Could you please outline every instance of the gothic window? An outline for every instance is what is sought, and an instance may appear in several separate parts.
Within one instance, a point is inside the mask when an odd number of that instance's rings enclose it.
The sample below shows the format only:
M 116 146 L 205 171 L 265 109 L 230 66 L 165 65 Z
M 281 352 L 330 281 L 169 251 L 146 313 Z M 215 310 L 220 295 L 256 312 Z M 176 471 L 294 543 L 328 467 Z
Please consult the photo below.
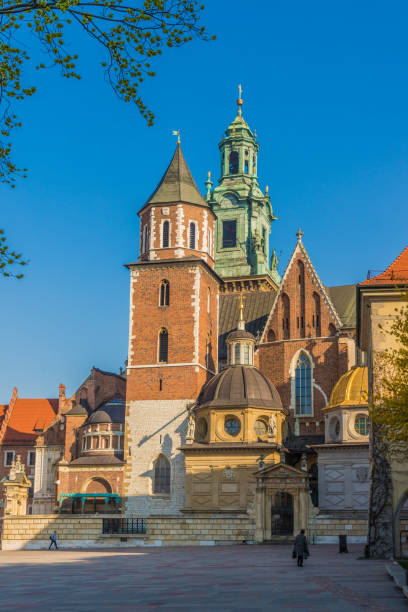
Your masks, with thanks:
M 164 455 L 160 455 L 156 461 L 154 467 L 154 485 L 153 489 L 154 493 L 161 494 L 170 494 L 170 462 Z
M 314 292 L 313 296 L 314 302 L 314 313 L 313 317 L 315 330 L 316 332 L 316 336 L 320 336 L 321 335 L 320 314 L 320 298 L 318 294 Z
M 160 292 L 159 305 L 162 306 L 169 306 L 169 293 L 170 289 L 169 282 L 166 280 L 162 280 L 160 286 Z
M 290 339 L 290 301 L 288 295 L 284 293 L 282 296 L 282 300 L 283 318 L 282 322 L 283 334 L 284 339 Z
M 305 278 L 304 265 L 302 261 L 298 260 L 297 264 L 298 266 L 298 273 L 299 291 L 300 297 L 299 301 L 300 313 L 299 311 L 300 319 L 300 337 L 305 337 L 305 327 L 304 323 L 305 313 Z
M 312 396 L 312 372 L 311 363 L 307 355 L 301 352 L 296 365 L 295 376 L 296 407 L 295 411 L 298 416 L 310 416 L 312 412 L 311 400 Z
M 229 173 L 232 174 L 238 174 L 239 162 L 239 155 L 237 151 L 233 151 L 230 153 L 229 160 Z
M 267 337 L 267 341 L 270 342 L 274 342 L 276 339 L 275 333 L 271 328 L 268 332 Z
M 197 249 L 196 248 L 196 224 L 193 222 L 191 222 L 189 228 L 189 248 L 193 250 Z
M 170 223 L 168 220 L 167 220 L 163 222 L 162 231 L 162 247 L 164 248 L 168 248 L 169 246 Z
M 228 221 L 223 221 L 222 248 L 232 248 L 236 246 L 237 222 L 236 220 L 230 220 Z
M 211 292 L 209 287 L 208 286 L 207 297 L 207 313 L 210 314 L 211 296 Z
M 159 362 L 167 363 L 168 361 L 168 334 L 167 330 L 163 328 L 163 329 L 160 330 L 159 335 Z

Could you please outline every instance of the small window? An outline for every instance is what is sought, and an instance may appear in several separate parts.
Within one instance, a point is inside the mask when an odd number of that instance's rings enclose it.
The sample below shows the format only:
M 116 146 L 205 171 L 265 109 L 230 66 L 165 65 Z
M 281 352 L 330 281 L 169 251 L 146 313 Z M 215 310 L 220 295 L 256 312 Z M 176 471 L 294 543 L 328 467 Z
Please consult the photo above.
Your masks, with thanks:
M 7 466 L 11 466 L 13 461 L 14 461 L 14 455 L 15 455 L 14 451 L 6 451 L 4 457 L 4 465 Z
M 162 247 L 165 248 L 169 248 L 169 244 L 170 222 L 167 220 L 163 222 L 162 231 Z
M 207 295 L 207 313 L 210 314 L 211 298 L 211 293 L 210 288 L 208 288 Z
M 247 365 L 249 364 L 249 346 L 250 345 L 246 344 L 244 346 L 244 364 Z
M 238 174 L 239 168 L 239 155 L 237 151 L 233 151 L 230 153 L 229 160 L 229 173 L 232 174 Z
M 169 282 L 166 280 L 162 280 L 160 286 L 160 292 L 159 305 L 162 306 L 169 306 Z
M 35 466 L 35 460 L 36 452 L 34 451 L 29 451 L 28 458 L 28 466 L 32 466 L 31 467 Z
M 240 345 L 238 342 L 235 346 L 235 363 L 238 364 L 239 364 L 241 360 L 240 359 Z
M 244 170 L 245 174 L 249 174 L 249 161 L 246 159 L 244 163 Z
M 223 221 L 223 225 L 222 248 L 233 248 L 236 246 L 237 220 L 231 220 L 229 221 Z
M 197 249 L 196 248 L 196 224 L 193 222 L 190 223 L 189 232 L 189 248 L 193 250 Z
M 254 428 L 255 433 L 260 437 L 266 434 L 267 430 L 267 428 L 266 424 L 263 420 L 259 419 L 255 421 Z
M 240 421 L 236 418 L 231 418 L 231 417 L 226 419 L 225 424 L 225 430 L 229 435 L 233 436 L 237 436 L 239 433 L 241 429 L 241 425 Z
M 168 333 L 166 329 L 161 329 L 159 333 L 159 362 L 167 363 L 168 361 Z
M 262 230 L 262 246 L 264 254 L 266 254 L 266 240 L 267 242 L 266 235 L 266 228 L 263 227 Z
M 155 462 L 154 471 L 154 488 L 153 486 L 154 493 L 163 494 L 170 494 L 170 463 L 167 458 L 162 455 L 161 454 Z
M 295 374 L 296 404 L 296 414 L 300 416 L 310 416 L 312 413 L 312 407 L 311 403 L 312 395 L 312 372 L 310 360 L 305 353 L 301 353 L 297 362 Z
M 355 420 L 355 429 L 357 433 L 363 436 L 367 436 L 369 433 L 369 421 L 368 416 L 364 415 L 358 415 Z

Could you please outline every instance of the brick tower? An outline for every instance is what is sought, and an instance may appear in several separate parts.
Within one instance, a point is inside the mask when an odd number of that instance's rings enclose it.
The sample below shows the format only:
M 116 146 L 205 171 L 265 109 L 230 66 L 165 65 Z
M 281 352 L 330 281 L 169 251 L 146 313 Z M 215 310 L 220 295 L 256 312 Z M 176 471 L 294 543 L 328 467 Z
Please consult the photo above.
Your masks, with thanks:
M 184 506 L 184 458 L 178 449 L 185 441 L 189 408 L 194 404 L 203 384 L 217 371 L 218 303 L 219 279 L 213 269 L 215 215 L 199 192 L 185 160 L 179 143 L 168 168 L 155 191 L 140 211 L 141 250 L 139 260 L 127 266 L 130 271 L 130 319 L 127 379 L 127 398 L 125 458 L 127 462 L 125 480 L 126 510 L 128 514 L 170 514 L 178 511 Z

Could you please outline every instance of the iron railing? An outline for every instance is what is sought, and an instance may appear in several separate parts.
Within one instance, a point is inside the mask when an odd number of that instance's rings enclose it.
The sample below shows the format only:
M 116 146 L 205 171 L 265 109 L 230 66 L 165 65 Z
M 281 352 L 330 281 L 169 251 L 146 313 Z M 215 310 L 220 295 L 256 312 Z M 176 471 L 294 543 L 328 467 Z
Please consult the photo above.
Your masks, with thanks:
M 146 520 L 143 518 L 103 518 L 103 534 L 146 534 Z

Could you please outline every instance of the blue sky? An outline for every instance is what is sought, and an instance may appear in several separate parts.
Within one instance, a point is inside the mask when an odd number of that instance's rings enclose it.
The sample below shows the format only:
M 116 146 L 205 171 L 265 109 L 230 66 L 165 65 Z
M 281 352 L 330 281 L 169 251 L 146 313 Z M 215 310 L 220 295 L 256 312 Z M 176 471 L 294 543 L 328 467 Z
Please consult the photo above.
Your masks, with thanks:
M 218 178 L 219 159 L 218 144 L 228 123 L 234 118 L 238 83 L 243 83 L 244 117 L 257 132 L 261 149 L 258 172 L 262 188 L 268 183 L 277 221 L 273 222 L 271 244 L 281 255 L 280 266 L 283 270 L 294 247 L 299 225 L 304 232 L 304 243 L 325 285 L 354 283 L 364 279 L 368 269 L 384 269 L 407 244 L 408 142 L 408 46 L 406 36 L 408 5 L 404 1 L 385 2 L 261 1 L 251 4 L 239 0 L 207 1 L 203 20 L 209 32 L 217 35 L 216 42 L 197 42 L 165 53 L 156 63 L 157 76 L 144 84 L 144 99 L 156 115 L 155 126 L 149 129 L 134 107 L 115 99 L 98 66 L 99 54 L 76 32 L 70 40 L 72 51 L 80 50 L 83 79 L 79 82 L 62 80 L 56 70 L 27 73 L 27 82 L 34 79 L 39 91 L 17 109 L 24 126 L 14 138 L 15 162 L 29 167 L 29 176 L 13 191 L 0 184 L 1 226 L 6 230 L 11 246 L 22 251 L 31 260 L 23 282 L 0 280 L 1 351 L 0 356 L 0 402 L 7 402 L 15 384 L 21 397 L 56 397 L 60 381 L 73 393 L 93 365 L 116 372 L 126 359 L 128 327 L 128 274 L 123 264 L 138 258 L 138 211 L 163 174 L 176 145 L 172 130 L 181 128 L 183 152 L 202 191 L 208 169 Z M 40 58 L 39 48 L 33 44 L 32 57 Z

